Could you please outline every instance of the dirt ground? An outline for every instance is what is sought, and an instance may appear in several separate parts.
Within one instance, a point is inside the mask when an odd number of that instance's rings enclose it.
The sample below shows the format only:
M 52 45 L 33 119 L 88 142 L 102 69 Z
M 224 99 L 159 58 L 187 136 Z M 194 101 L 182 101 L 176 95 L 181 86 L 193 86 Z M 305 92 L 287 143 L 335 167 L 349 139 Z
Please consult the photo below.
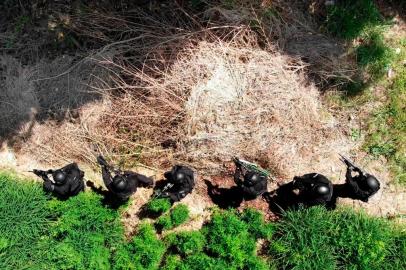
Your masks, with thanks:
M 214 203 L 208 193 L 206 181 L 210 181 L 213 185 L 217 185 L 221 188 L 229 189 L 235 185 L 232 177 L 233 164 L 227 164 L 229 171 L 229 175 L 215 176 L 198 176 L 195 190 L 180 202 L 188 206 L 191 218 L 188 222 L 172 230 L 165 232 L 165 234 L 172 231 L 183 230 L 195 230 L 200 228 L 210 217 L 210 208 L 219 206 Z M 370 199 L 368 203 L 346 199 L 339 198 L 338 205 L 345 205 L 357 209 L 362 210 L 372 215 L 396 219 L 400 222 L 404 222 L 404 217 L 406 214 L 406 191 L 401 187 L 383 182 L 381 190 Z M 126 229 L 126 235 L 130 238 L 134 231 L 141 220 L 140 215 L 142 208 L 149 200 L 153 189 L 139 188 L 137 192 L 133 195 L 129 205 L 122 214 L 122 220 Z M 16 157 L 10 149 L 7 150 L 3 148 L 0 154 L 0 168 L 12 169 L 25 176 L 32 178 L 34 176 L 26 171 L 36 168 L 43 168 L 56 167 L 49 164 L 41 164 L 29 157 L 25 156 L 20 156 Z M 270 210 L 267 202 L 262 198 L 258 198 L 250 201 L 244 201 L 239 205 L 237 209 L 242 210 L 248 207 L 256 208 L 264 213 L 266 220 L 277 220 L 278 216 Z M 88 167 L 80 165 L 85 172 L 85 179 L 92 181 L 98 186 L 102 186 L 101 174 Z M 151 177 L 155 180 L 163 179 L 163 173 L 143 168 L 134 168 L 134 170 Z M 288 180 L 278 180 L 268 184 L 268 191 L 271 191 L 278 187 L 278 183 L 284 183 Z M 153 222 L 153 220 L 142 218 L 142 222 Z M 376 166 L 382 166 L 377 161 Z M 334 183 L 342 183 L 342 180 Z

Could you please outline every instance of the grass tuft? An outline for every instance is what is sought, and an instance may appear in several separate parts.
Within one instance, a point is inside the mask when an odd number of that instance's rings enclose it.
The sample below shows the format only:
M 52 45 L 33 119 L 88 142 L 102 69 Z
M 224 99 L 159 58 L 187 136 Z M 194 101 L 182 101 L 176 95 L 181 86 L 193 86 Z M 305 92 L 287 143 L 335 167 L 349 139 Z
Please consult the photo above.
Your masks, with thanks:
M 362 68 L 366 69 L 371 76 L 375 78 L 379 78 L 386 74 L 389 69 L 394 57 L 392 49 L 388 47 L 384 40 L 382 33 L 375 31 L 366 34 L 361 44 L 356 47 L 356 53 L 358 65 Z
M 386 104 L 378 111 L 375 114 L 370 122 L 369 128 L 370 132 L 366 142 L 366 148 L 373 156 L 385 156 L 389 161 L 392 170 L 395 176 L 395 181 L 399 183 L 406 184 L 406 99 L 406 71 L 403 69 L 394 80 L 394 82 L 390 88 L 389 98 Z
M 404 269 L 406 261 L 406 254 L 402 249 L 398 249 L 399 240 L 405 238 L 405 232 L 395 227 L 386 220 L 367 216 L 362 213 L 356 213 L 349 209 L 341 209 L 331 212 L 319 206 L 294 212 L 287 212 L 282 222 L 278 223 L 276 232 L 270 248 L 271 255 L 281 268 L 286 269 L 356 269 Z M 394 268 L 394 265 L 403 266 L 400 268 Z
M 182 256 L 186 256 L 202 252 L 205 245 L 205 238 L 203 234 L 199 231 L 192 231 L 190 232 L 182 232 L 175 234 L 171 234 L 167 236 L 165 240 L 168 244 L 169 247 L 175 249 L 176 253 Z
M 158 269 L 159 266 L 165 251 L 165 246 L 162 241 L 157 238 L 156 233 L 152 225 L 148 224 L 141 224 L 138 230 L 138 232 L 133 238 L 131 242 L 125 245 L 120 247 L 116 254 L 115 258 L 114 269 L 121 270 L 128 269 L 132 269 L 136 270 L 140 269 Z
M 360 0 L 356 1 L 348 0 L 343 0 L 330 7 L 329 6 L 326 22 L 327 29 L 333 34 L 339 37 L 347 39 L 353 39 L 358 37 L 367 29 L 381 24 L 382 22 L 381 16 L 373 0 Z
M 188 220 L 189 218 L 189 210 L 187 206 L 183 204 L 178 204 L 172 209 L 171 209 L 170 213 L 167 213 L 159 218 L 156 223 L 157 228 L 161 230 L 168 230 L 178 226 L 182 224 Z
M 43 235 L 47 233 L 50 225 L 49 217 L 53 216 L 47 207 L 47 198 L 44 194 L 40 185 L 30 181 L 16 180 L 14 175 L 6 173 L 0 173 L 0 269 L 22 269 L 30 266 L 36 262 L 36 258 L 32 258 L 38 239 Z
M 170 199 L 162 198 L 157 198 L 159 199 L 154 199 L 148 202 L 146 208 L 151 214 L 155 215 L 159 215 L 167 211 L 171 208 L 171 204 L 169 200 Z

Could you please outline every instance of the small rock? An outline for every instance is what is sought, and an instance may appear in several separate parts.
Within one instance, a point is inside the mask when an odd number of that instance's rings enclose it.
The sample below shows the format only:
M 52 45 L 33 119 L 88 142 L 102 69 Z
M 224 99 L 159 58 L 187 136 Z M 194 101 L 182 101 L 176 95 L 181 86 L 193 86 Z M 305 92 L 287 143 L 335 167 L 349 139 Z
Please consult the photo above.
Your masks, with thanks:
M 393 69 L 391 68 L 389 68 L 387 74 L 388 78 L 392 78 L 393 76 Z

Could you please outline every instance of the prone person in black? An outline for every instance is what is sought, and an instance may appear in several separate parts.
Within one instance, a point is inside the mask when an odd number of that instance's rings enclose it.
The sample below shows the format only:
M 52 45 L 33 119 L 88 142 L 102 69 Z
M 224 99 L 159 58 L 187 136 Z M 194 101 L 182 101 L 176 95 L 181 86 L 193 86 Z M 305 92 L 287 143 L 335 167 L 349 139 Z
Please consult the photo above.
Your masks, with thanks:
M 356 176 L 352 176 L 352 169 L 347 167 L 346 178 L 346 183 L 348 186 L 348 188 L 352 194 L 349 196 L 355 199 L 358 199 L 364 202 L 368 202 L 369 198 L 377 192 L 380 188 L 380 184 L 378 180 L 374 176 L 367 173 L 364 174 L 360 173 Z
M 341 161 L 347 165 L 346 177 L 344 185 L 335 185 L 336 193 L 335 197 L 346 197 L 363 201 L 364 202 L 368 202 L 369 198 L 375 194 L 380 188 L 380 183 L 376 177 L 370 174 L 365 172 L 348 159 L 341 155 Z M 353 177 L 353 172 L 355 174 Z
M 176 165 L 169 171 L 165 172 L 164 177 L 168 180 L 167 186 L 169 187 L 166 191 L 161 193 L 159 197 L 165 198 L 169 198 L 172 203 L 177 202 L 183 199 L 187 194 L 191 193 L 195 185 L 194 173 L 192 169 L 186 166 Z
M 43 170 L 33 170 L 33 173 L 40 177 L 44 180 L 43 187 L 45 191 L 51 193 L 58 198 L 64 200 L 68 199 L 70 197 L 74 196 L 83 191 L 85 186 L 83 181 L 84 173 L 85 172 L 81 171 L 76 163 L 71 163 L 62 168 L 55 170 L 41 171 Z M 52 180 L 47 176 L 51 174 L 52 176 Z
M 267 177 L 261 173 L 243 168 L 242 163 L 237 160 L 235 161 L 236 169 L 234 175 L 234 180 L 237 185 L 241 190 L 242 193 L 245 200 L 251 200 L 256 198 L 261 195 L 267 191 Z
M 131 195 L 137 191 L 138 186 L 147 187 L 153 187 L 153 181 L 152 179 L 141 174 L 136 173 L 131 171 L 122 171 L 114 170 L 114 176 L 110 173 L 111 165 L 110 167 L 101 155 L 96 159 L 102 168 L 102 177 L 105 185 L 109 192 L 112 195 L 112 199 L 119 203 L 123 203 L 127 201 Z
M 333 186 L 331 182 L 324 176 L 320 174 L 316 173 L 311 173 L 300 176 L 295 176 L 293 180 L 293 189 L 298 189 L 299 191 L 297 199 L 298 203 L 303 205 L 309 207 L 317 205 L 323 205 L 330 209 L 333 193 Z

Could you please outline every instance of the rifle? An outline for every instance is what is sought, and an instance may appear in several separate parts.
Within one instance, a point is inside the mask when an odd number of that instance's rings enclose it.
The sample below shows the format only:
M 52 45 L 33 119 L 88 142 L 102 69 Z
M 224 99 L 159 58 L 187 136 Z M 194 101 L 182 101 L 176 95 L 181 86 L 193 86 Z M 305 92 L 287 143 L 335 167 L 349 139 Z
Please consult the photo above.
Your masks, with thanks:
M 233 157 L 233 160 L 237 167 L 242 167 L 246 170 L 248 171 L 252 171 L 262 175 L 266 177 L 270 177 L 270 173 L 266 170 L 262 168 L 256 164 L 250 162 L 242 159 L 236 158 L 238 157 Z
M 103 166 L 112 171 L 116 174 L 122 174 L 122 172 L 120 168 L 116 168 L 113 166 L 107 163 L 107 162 L 104 158 L 104 157 L 100 155 L 97 157 L 97 161 L 99 165 Z
M 340 154 L 339 153 L 340 158 L 340 162 L 341 161 L 349 168 L 354 171 L 358 171 L 360 174 L 365 175 L 366 173 L 358 166 L 354 164 L 354 162 L 344 156 Z
M 35 169 L 27 171 L 28 172 L 34 173 L 36 176 L 41 177 L 44 181 L 43 177 L 46 176 L 47 176 L 47 171 L 40 170 Z
M 162 196 L 162 194 L 174 186 L 174 184 L 170 183 L 169 183 L 165 185 L 162 190 L 159 190 L 156 192 L 155 193 L 152 197 L 152 199 L 156 199 Z

